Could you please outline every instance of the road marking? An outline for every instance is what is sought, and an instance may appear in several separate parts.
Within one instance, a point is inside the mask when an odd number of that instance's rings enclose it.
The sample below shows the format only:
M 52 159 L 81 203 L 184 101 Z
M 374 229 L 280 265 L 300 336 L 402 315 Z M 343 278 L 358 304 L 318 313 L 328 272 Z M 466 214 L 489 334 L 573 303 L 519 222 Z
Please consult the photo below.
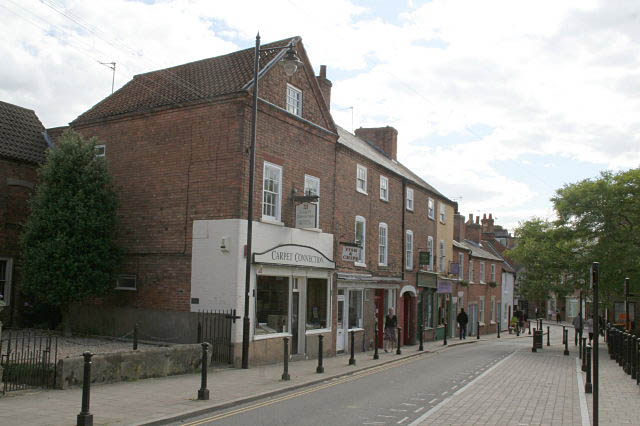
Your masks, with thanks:
M 489 369 L 472 381 L 467 384 L 463 387 L 459 389 L 450 396 L 445 399 L 418 418 L 408 425 L 411 426 L 416 426 L 423 422 L 423 421 L 443 407 L 445 404 L 455 396 L 461 393 L 471 386 L 486 375 L 488 374 L 496 368 L 503 362 L 507 360 L 512 356 L 516 354 L 515 350 L 509 355 Z
M 455 390 L 458 386 L 459 385 L 455 385 L 451 387 L 451 390 Z
M 409 418 L 410 417 L 404 417 L 404 418 L 397 422 L 397 424 L 401 424 Z
M 579 395 L 579 399 L 580 407 L 582 422 L 582 426 L 590 426 L 590 421 L 585 392 L 584 391 L 584 384 L 583 384 L 581 367 L 579 358 L 576 358 L 576 363 L 577 383 Z
M 396 412 L 406 412 L 409 410 L 403 409 L 396 409 L 393 408 L 389 409 L 389 411 Z
M 425 407 L 421 407 L 417 409 L 413 412 L 416 413 L 417 413 L 423 410 Z
M 365 422 L 362 424 L 367 425 L 371 425 L 386 424 L 383 422 Z
M 412 403 L 401 403 L 401 405 L 410 406 L 415 406 L 418 404 Z
M 433 402 L 437 401 L 437 398 L 432 399 L 430 402 L 429 400 L 429 404 L 433 403 Z
M 395 418 L 395 416 L 383 415 L 377 415 L 378 417 L 389 418 Z
M 442 394 L 442 396 L 444 396 L 448 394 L 448 391 L 444 391 Z
M 424 401 L 427 399 L 423 398 L 417 398 L 413 397 L 415 398 L 410 398 L 410 400 L 420 401 Z

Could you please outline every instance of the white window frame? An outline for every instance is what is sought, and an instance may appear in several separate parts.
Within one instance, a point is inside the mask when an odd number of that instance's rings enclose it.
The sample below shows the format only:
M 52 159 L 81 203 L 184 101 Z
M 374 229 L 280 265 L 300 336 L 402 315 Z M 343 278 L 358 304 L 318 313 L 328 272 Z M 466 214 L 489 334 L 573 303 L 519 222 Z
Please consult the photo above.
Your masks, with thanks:
M 427 207 L 428 213 L 428 218 L 433 219 L 435 219 L 435 203 L 433 198 L 428 198 L 427 205 L 428 203 L 428 209 Z
M 303 94 L 302 90 L 292 85 L 287 83 L 286 104 L 286 108 L 288 112 L 297 116 L 302 117 L 303 98 Z M 299 96 L 291 96 L 292 93 Z
M 446 272 L 445 269 L 445 260 L 446 258 L 445 253 L 446 255 L 445 248 L 445 244 L 444 240 L 440 240 L 439 249 L 439 269 L 442 273 Z
M 281 200 L 282 196 L 283 170 L 281 166 L 265 161 L 263 168 L 262 200 L 262 218 L 273 221 L 280 222 L 281 220 Z M 265 180 L 267 176 L 267 168 L 272 168 L 278 171 L 278 191 L 276 199 L 276 203 L 274 207 L 275 213 L 274 217 L 266 214 L 265 215 L 264 205 L 265 207 L 264 198 L 265 191 L 264 186 Z
M 413 232 L 407 229 L 405 237 L 405 270 L 413 270 Z
M 414 190 L 411 188 L 407 187 L 406 192 L 406 209 L 410 211 L 414 211 Z
M 388 266 L 388 227 L 386 223 L 382 222 L 379 224 L 378 243 L 379 248 L 378 259 L 378 266 Z
M 428 235 L 427 240 L 427 250 L 429 253 L 429 258 L 428 271 L 433 271 L 434 269 L 434 254 L 435 256 L 434 249 L 434 244 L 433 237 Z
M 304 195 L 315 195 L 320 196 L 320 179 L 314 176 L 305 174 L 304 189 Z M 320 211 L 319 198 L 318 201 L 312 202 L 310 203 L 316 205 L 316 219 L 315 228 L 318 229 L 320 228 L 319 224 L 320 218 Z M 317 193 L 313 193 L 309 192 L 310 186 L 307 184 L 312 182 L 317 183 Z
M 474 261 L 470 259 L 469 262 L 469 270 L 468 268 L 469 274 L 469 282 L 471 283 L 475 282 L 473 280 L 473 265 Z
M 384 201 L 388 201 L 389 199 L 389 181 L 387 177 L 381 175 L 380 178 L 380 199 Z
M 13 258 L 5 257 L 0 257 L 0 261 L 6 262 L 5 278 L 4 287 L 4 299 L 2 299 L 6 306 L 10 306 L 12 284 Z
M 492 282 L 496 282 L 496 266 L 493 262 L 490 266 L 491 266 L 491 280 Z
M 94 150 L 95 148 L 96 153 L 95 154 L 96 157 L 105 157 L 106 155 L 106 146 L 103 144 L 99 144 L 101 145 L 95 145 Z
M 490 319 L 491 323 L 495 323 L 495 313 L 496 301 L 495 296 L 491 296 L 491 312 Z
M 361 193 L 367 195 L 367 168 L 357 163 L 356 186 L 356 190 Z
M 485 262 L 480 262 L 480 273 L 479 282 L 482 284 L 486 283 L 485 282 L 485 276 L 486 272 L 485 267 Z
M 358 222 L 363 222 L 363 232 L 361 246 L 361 257 L 360 261 L 353 262 L 355 266 L 362 266 L 362 267 L 366 266 L 366 219 L 361 216 L 356 216 L 355 218 L 354 239 L 357 243 L 357 226 Z
M 440 204 L 440 222 L 444 224 L 446 223 L 446 208 L 445 204 L 441 203 Z
M 460 279 L 464 279 L 464 253 L 459 253 L 458 259 L 459 263 L 459 277 Z
M 136 291 L 137 289 L 137 279 L 136 275 L 130 274 L 120 274 L 122 275 L 118 275 L 115 290 Z M 129 286 L 125 286 L 121 285 L 121 280 L 125 280 L 126 279 L 131 280 L 132 278 L 133 282 L 133 287 Z
M 479 296 L 478 299 L 479 300 L 478 305 L 478 321 L 482 324 L 486 323 L 485 322 L 485 297 L 483 296 Z

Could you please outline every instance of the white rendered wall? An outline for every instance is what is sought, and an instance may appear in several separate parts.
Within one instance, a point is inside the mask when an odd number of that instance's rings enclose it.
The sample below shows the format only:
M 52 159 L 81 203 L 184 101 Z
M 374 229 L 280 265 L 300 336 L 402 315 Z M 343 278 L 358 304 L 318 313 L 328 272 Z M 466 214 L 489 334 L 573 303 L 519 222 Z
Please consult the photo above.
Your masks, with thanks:
M 510 318 L 505 318 L 505 312 L 507 316 L 511 306 L 511 315 L 512 317 L 514 312 L 513 303 L 513 295 L 514 291 L 515 277 L 513 273 L 507 272 L 503 272 L 502 277 L 502 307 L 503 311 L 502 316 L 501 329 L 505 330 L 508 326 Z

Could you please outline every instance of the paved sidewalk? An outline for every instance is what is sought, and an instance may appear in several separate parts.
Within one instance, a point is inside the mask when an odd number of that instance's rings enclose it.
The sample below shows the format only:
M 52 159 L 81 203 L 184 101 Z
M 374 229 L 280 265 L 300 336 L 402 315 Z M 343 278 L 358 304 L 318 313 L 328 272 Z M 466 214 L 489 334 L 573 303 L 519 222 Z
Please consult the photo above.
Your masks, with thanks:
M 283 365 L 279 364 L 245 369 L 217 369 L 208 373 L 209 401 L 197 401 L 197 391 L 200 386 L 200 374 L 184 375 L 92 386 L 90 411 L 94 417 L 94 425 L 107 425 L 145 424 L 154 420 L 180 418 L 180 414 L 211 411 L 231 406 L 353 373 L 399 360 L 441 351 L 460 344 L 473 344 L 478 342 L 474 337 L 465 340 L 451 339 L 448 346 L 443 346 L 443 341 L 425 342 L 425 352 L 419 352 L 417 346 L 402 347 L 402 355 L 381 351 L 379 360 L 372 360 L 373 352 L 356 353 L 356 366 L 348 366 L 348 354 L 324 359 L 325 374 L 316 374 L 317 359 L 289 363 L 290 381 L 281 381 Z M 76 423 L 76 416 L 80 412 L 82 388 L 65 390 L 39 390 L 26 392 L 10 393 L 0 399 L 0 425 L 70 425 Z M 481 337 L 481 341 L 494 340 L 495 335 Z

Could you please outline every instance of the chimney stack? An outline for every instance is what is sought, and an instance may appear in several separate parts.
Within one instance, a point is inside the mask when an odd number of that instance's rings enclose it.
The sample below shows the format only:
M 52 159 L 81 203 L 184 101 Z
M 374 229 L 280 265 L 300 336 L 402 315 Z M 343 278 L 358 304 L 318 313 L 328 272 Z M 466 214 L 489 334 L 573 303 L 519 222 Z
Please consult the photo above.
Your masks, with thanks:
M 397 160 L 397 137 L 398 133 L 396 129 L 387 125 L 386 127 L 374 128 L 358 128 L 355 132 L 356 136 L 369 142 L 384 152 L 387 157 L 393 160 Z
M 495 237 L 494 220 L 490 212 L 488 219 L 484 214 L 482 221 L 482 238 L 486 240 L 493 240 Z
M 320 65 L 320 74 L 316 78 L 321 91 L 325 102 L 328 109 L 330 109 L 330 102 L 331 94 L 332 82 L 326 78 L 326 69 L 327 69 L 326 65 Z

